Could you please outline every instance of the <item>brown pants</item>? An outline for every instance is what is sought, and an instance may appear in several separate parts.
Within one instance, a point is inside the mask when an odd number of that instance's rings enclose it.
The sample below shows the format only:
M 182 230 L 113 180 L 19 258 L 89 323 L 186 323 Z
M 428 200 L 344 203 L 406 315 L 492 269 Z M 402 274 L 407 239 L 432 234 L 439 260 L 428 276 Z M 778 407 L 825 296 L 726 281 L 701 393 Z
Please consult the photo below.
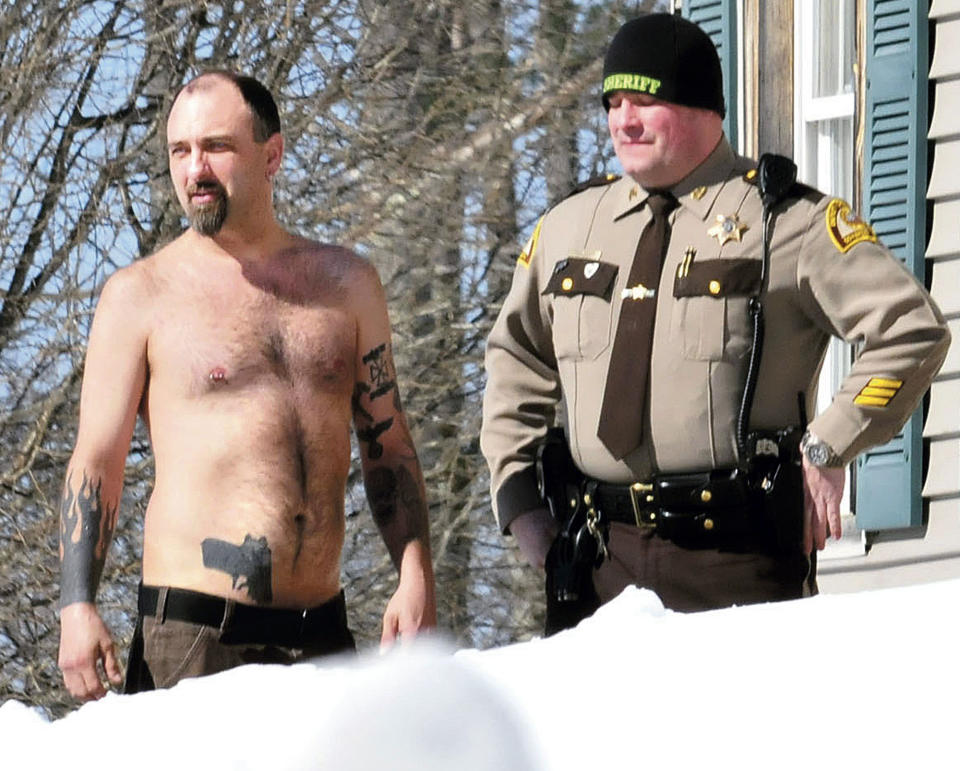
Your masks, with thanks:
M 292 648 L 279 645 L 242 643 L 234 644 L 221 642 L 221 629 L 212 626 L 171 619 L 161 620 L 151 616 L 139 616 L 131 645 L 124 689 L 124 693 L 133 693 L 171 687 L 184 678 L 213 674 L 247 664 L 291 664 L 319 656 L 356 650 L 355 641 L 344 619 L 340 626 L 326 629 L 322 637 L 306 642 L 302 648 Z
M 687 612 L 709 610 L 733 606 L 794 599 L 816 594 L 815 556 L 809 557 L 798 551 L 791 554 L 772 554 L 759 545 L 740 542 L 707 546 L 698 544 L 680 545 L 656 536 L 652 531 L 615 522 L 610 526 L 609 557 L 594 573 L 594 584 L 601 602 L 610 601 L 631 584 L 654 591 L 668 609 Z

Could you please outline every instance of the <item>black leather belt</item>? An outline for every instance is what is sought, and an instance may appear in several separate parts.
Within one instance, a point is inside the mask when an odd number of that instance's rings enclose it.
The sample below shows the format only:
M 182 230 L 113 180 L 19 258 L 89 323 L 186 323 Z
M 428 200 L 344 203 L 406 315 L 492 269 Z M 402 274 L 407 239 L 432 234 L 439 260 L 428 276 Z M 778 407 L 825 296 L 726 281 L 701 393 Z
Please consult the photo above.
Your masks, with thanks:
M 219 640 L 226 644 L 273 645 L 291 648 L 306 648 L 329 647 L 336 650 L 353 648 L 353 639 L 348 627 L 343 591 L 322 605 L 307 609 L 290 609 L 247 605 L 211 595 L 184 589 L 167 588 L 165 601 L 160 608 L 162 588 L 141 585 L 138 594 L 138 609 L 141 616 L 180 621 L 212 627 L 221 630 Z
M 757 529 L 760 511 L 760 502 L 755 492 L 749 489 L 741 472 L 737 470 L 715 470 L 689 474 L 663 475 L 647 482 L 637 482 L 630 485 L 619 485 L 600 482 L 587 483 L 585 496 L 592 495 L 592 499 L 583 502 L 595 507 L 602 520 L 625 523 L 655 530 L 657 534 L 667 538 L 707 538 L 750 533 Z

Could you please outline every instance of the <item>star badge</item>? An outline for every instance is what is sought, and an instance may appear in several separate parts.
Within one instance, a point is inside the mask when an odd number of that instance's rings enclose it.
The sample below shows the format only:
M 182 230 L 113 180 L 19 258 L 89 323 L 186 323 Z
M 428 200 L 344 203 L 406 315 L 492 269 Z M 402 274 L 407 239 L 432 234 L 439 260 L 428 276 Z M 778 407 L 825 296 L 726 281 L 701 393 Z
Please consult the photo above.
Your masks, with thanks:
M 716 237 L 721 247 L 727 242 L 732 240 L 740 242 L 742 233 L 748 229 L 747 225 L 739 221 L 736 215 L 717 215 L 716 222 L 707 232 L 709 236 Z

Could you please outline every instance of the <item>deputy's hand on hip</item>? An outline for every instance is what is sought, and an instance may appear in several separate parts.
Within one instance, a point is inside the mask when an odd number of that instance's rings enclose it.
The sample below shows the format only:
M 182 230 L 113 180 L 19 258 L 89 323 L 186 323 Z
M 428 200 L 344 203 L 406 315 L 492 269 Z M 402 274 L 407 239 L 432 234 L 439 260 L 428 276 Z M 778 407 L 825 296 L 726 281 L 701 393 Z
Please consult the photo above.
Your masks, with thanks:
M 546 508 L 539 508 L 521 514 L 510 523 L 509 528 L 526 560 L 534 567 L 541 570 L 545 568 L 546 557 L 550 547 L 559 531 L 558 524 Z
M 842 534 L 840 508 L 845 482 L 845 467 L 820 467 L 812 465 L 804 456 L 803 460 L 804 500 L 804 551 L 809 554 L 815 545 L 817 550 L 822 550 L 825 546 L 828 533 L 838 540 Z

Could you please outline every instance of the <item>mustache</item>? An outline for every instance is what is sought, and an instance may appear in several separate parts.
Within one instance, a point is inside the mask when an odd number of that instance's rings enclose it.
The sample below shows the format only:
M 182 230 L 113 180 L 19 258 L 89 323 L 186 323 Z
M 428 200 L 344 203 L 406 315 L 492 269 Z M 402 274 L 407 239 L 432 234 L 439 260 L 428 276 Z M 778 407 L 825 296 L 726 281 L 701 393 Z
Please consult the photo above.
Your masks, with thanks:
M 199 193 L 207 193 L 214 192 L 221 196 L 225 195 L 225 190 L 221 184 L 213 180 L 202 180 L 187 186 L 186 191 L 187 195 L 191 197 Z

